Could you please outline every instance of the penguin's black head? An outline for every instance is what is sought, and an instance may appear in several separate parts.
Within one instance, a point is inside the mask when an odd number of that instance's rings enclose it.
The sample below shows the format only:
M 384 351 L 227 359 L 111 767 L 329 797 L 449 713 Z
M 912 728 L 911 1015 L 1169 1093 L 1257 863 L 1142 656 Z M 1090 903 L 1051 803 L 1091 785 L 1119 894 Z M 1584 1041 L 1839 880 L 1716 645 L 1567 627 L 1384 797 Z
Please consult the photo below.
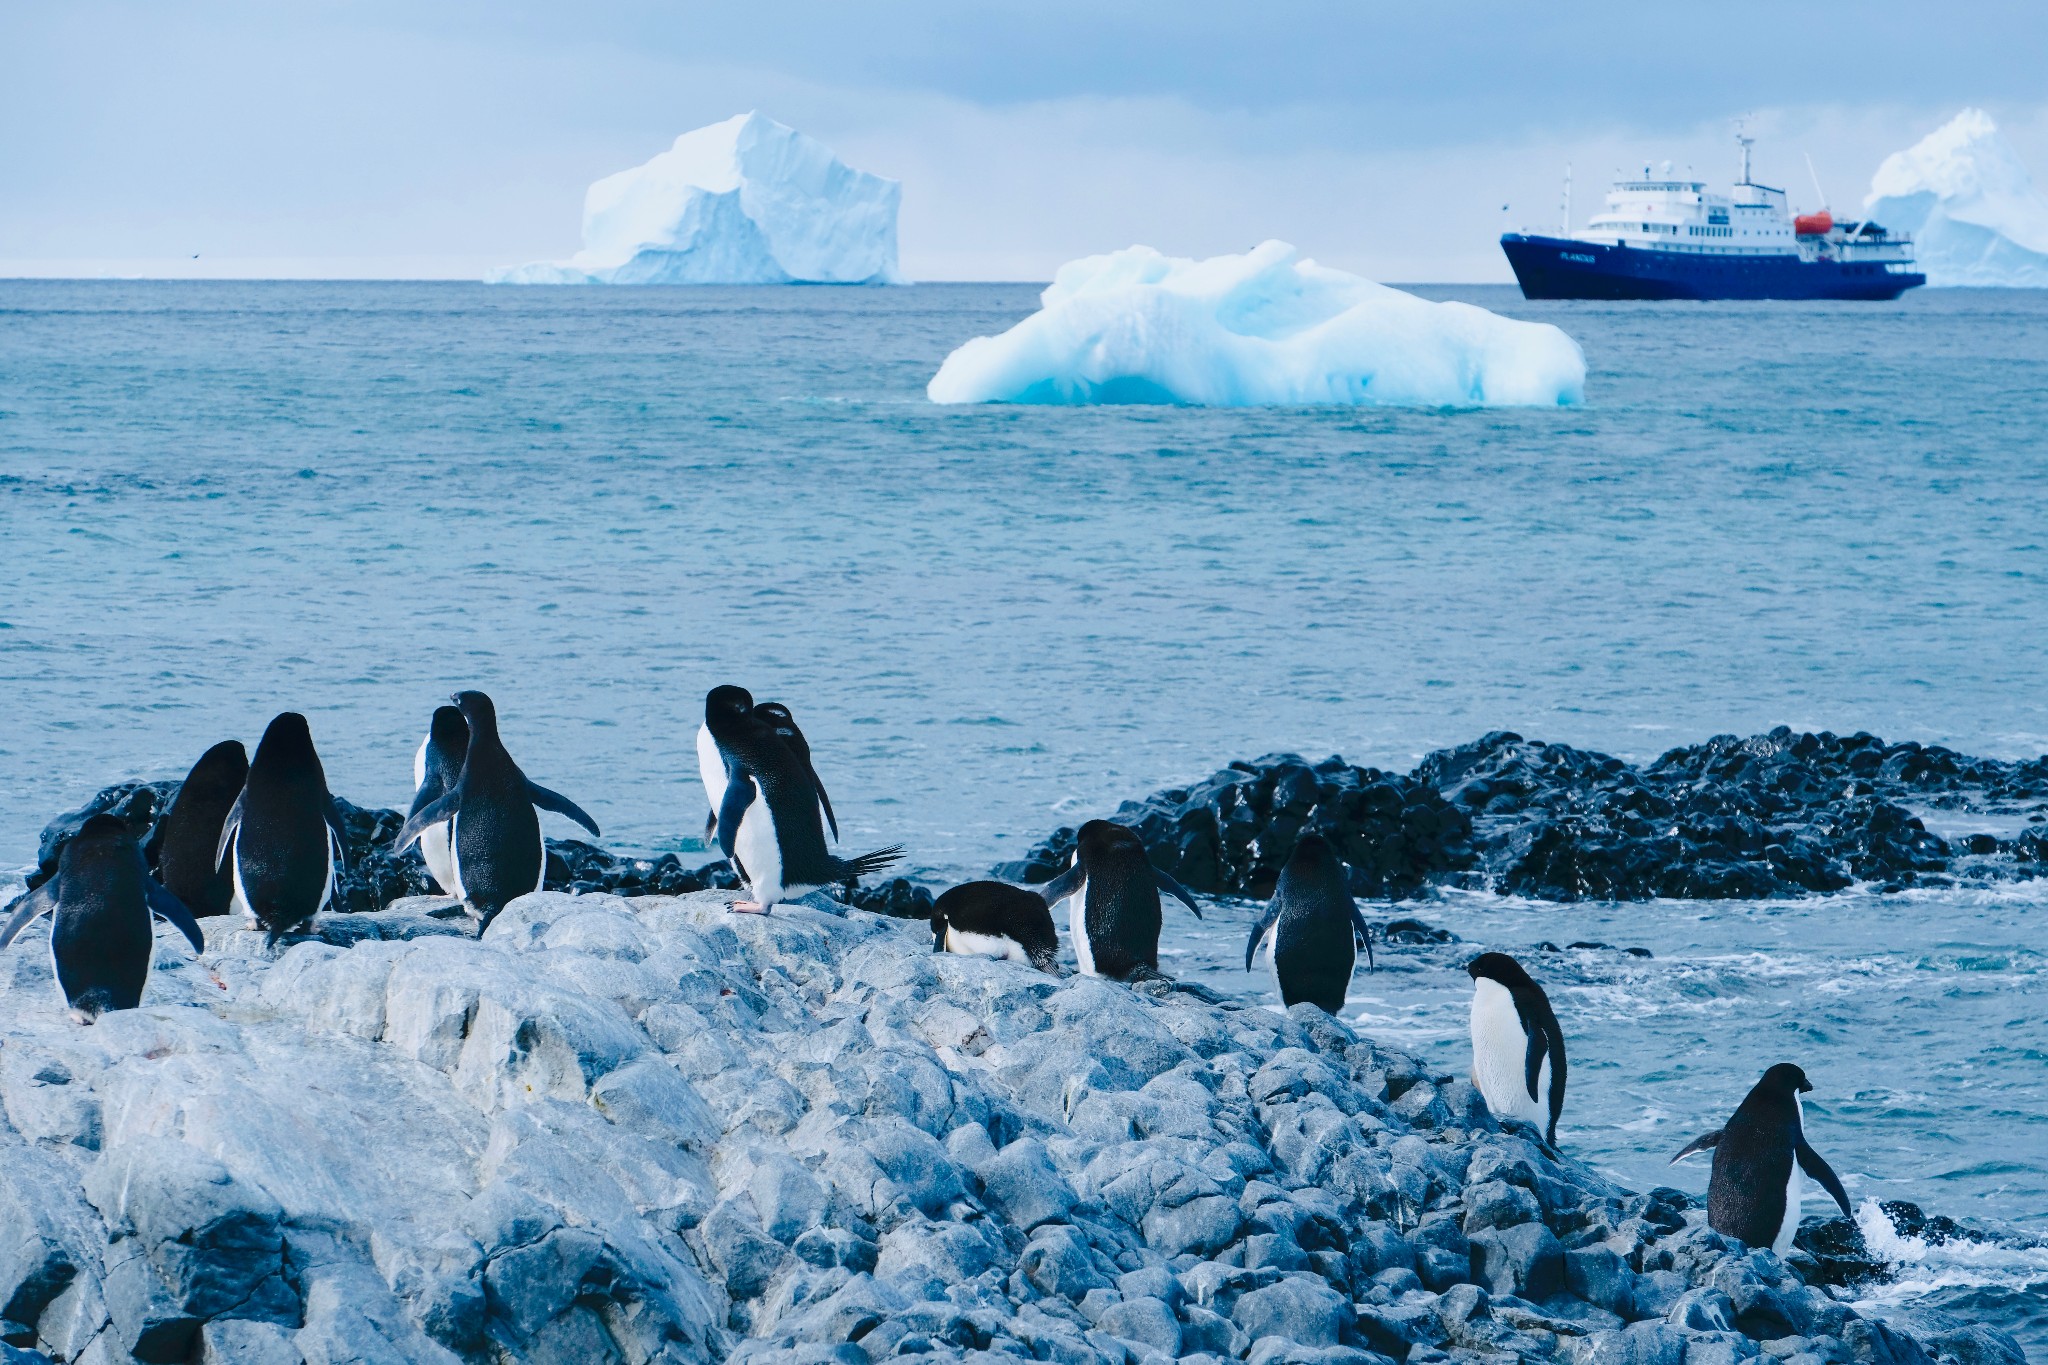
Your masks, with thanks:
M 1296 864 L 1305 869 L 1319 869 L 1327 867 L 1340 861 L 1336 849 L 1325 836 L 1314 832 L 1305 832 L 1297 840 L 1289 859 L 1290 864 Z
M 1789 1063 L 1779 1063 L 1768 1069 L 1759 1083 L 1759 1088 L 1766 1088 L 1788 1094 L 1811 1092 L 1814 1087 L 1799 1066 Z
M 1486 951 L 1467 964 L 1467 972 L 1476 981 L 1482 978 L 1492 980 L 1509 989 L 1533 984 L 1532 979 L 1517 960 L 1506 954 Z
M 476 690 L 463 690 L 452 695 L 451 700 L 470 729 L 480 728 L 495 733 L 496 716 L 494 703 L 488 695 Z
M 318 763 L 307 719 L 300 713 L 286 712 L 278 715 L 271 721 L 259 743 L 253 766 L 273 767 L 279 763 L 299 767 L 309 760 Z
M 432 747 L 459 760 L 466 750 L 469 736 L 468 724 L 461 710 L 451 704 L 435 708 L 430 728 L 430 740 Z
M 104 987 L 93 987 L 84 991 L 75 999 L 70 1002 L 74 1016 L 80 1024 L 90 1025 L 96 1022 L 100 1016 L 115 1009 L 115 1003 L 111 991 Z
M 88 818 L 73 837 L 66 843 L 61 861 L 67 863 L 75 856 L 86 856 L 135 842 L 134 828 L 121 816 L 103 811 Z
M 777 733 L 789 738 L 801 738 L 801 734 L 788 707 L 780 702 L 763 702 L 754 705 L 752 714 L 767 721 Z
M 213 791 L 231 793 L 238 791 L 246 780 L 249 763 L 247 752 L 240 740 L 225 740 L 211 747 L 203 754 L 187 777 L 185 784 Z
M 745 717 L 756 709 L 751 695 L 746 689 L 733 685 L 721 685 L 713 689 L 706 695 L 705 707 L 707 724 L 714 719 L 731 719 Z
M 1077 854 L 1094 857 L 1113 852 L 1127 852 L 1135 848 L 1142 856 L 1144 852 L 1142 841 L 1134 830 L 1112 821 L 1097 819 L 1083 823 L 1077 834 Z

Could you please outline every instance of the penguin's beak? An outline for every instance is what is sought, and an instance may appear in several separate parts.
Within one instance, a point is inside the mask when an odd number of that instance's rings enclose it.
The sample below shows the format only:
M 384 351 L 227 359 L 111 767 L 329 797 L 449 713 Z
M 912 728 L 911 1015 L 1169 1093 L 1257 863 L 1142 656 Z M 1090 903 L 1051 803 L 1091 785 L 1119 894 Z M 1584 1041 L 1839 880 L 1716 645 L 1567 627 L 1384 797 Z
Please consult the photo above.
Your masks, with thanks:
M 1809 1080 L 1802 1079 L 1797 1088 L 1799 1093 L 1810 1093 L 1814 1088 L 1812 1084 Z

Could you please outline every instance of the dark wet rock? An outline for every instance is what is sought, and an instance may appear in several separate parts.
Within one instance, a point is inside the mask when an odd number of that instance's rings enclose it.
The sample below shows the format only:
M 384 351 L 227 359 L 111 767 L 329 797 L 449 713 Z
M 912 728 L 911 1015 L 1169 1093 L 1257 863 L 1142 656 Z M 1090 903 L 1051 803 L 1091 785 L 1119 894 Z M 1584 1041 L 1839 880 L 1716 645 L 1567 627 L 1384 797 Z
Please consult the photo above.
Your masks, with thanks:
M 1935 746 L 1889 745 L 1869 735 L 1799 734 L 1784 727 L 1747 739 L 1726 735 L 1668 752 L 1642 768 L 1604 754 L 1500 732 L 1430 755 L 1406 776 L 1282 753 L 1232 765 L 1200 783 L 1125 803 L 1110 817 L 1138 831 L 1156 864 L 1200 892 L 1265 898 L 1300 832 L 1314 828 L 1341 848 L 1357 895 L 1393 899 L 1416 896 L 1431 885 L 1473 885 L 1540 900 L 1769 898 L 1831 892 L 1862 883 L 1884 890 L 2040 875 L 2048 863 L 2048 837 L 2035 830 L 2008 841 L 1985 832 L 1949 843 L 1928 831 L 1909 806 L 2010 815 L 2048 796 L 2048 757 L 2018 763 L 1972 758 Z M 1065 828 L 995 874 L 1029 883 L 1050 880 L 1071 856 L 1075 831 Z
M 871 886 L 855 886 L 843 896 L 845 903 L 863 910 L 896 918 L 929 921 L 935 898 L 930 890 L 902 877 L 896 877 Z

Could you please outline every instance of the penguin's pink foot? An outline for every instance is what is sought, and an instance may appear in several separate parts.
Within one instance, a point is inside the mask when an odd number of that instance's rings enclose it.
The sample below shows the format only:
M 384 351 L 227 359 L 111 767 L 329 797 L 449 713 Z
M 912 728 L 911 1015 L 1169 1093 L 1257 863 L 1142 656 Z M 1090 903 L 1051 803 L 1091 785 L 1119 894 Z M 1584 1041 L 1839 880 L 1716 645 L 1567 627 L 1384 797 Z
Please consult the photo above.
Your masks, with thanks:
M 733 912 L 745 914 L 768 914 L 768 908 L 756 902 L 750 901 L 733 901 L 729 907 Z

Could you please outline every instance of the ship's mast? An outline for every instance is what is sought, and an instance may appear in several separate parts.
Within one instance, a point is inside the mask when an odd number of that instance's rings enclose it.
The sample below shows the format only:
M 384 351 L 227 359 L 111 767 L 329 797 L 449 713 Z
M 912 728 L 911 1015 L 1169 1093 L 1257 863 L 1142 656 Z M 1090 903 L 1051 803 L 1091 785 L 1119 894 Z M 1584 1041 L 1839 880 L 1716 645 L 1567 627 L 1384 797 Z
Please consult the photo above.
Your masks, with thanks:
M 1741 168 L 1739 183 L 1746 185 L 1751 183 L 1751 149 L 1754 139 L 1738 129 L 1736 137 L 1740 150 Z
M 1565 170 L 1563 204 L 1563 222 L 1560 235 L 1566 237 L 1570 236 L 1572 181 L 1572 165 L 1568 162 Z

